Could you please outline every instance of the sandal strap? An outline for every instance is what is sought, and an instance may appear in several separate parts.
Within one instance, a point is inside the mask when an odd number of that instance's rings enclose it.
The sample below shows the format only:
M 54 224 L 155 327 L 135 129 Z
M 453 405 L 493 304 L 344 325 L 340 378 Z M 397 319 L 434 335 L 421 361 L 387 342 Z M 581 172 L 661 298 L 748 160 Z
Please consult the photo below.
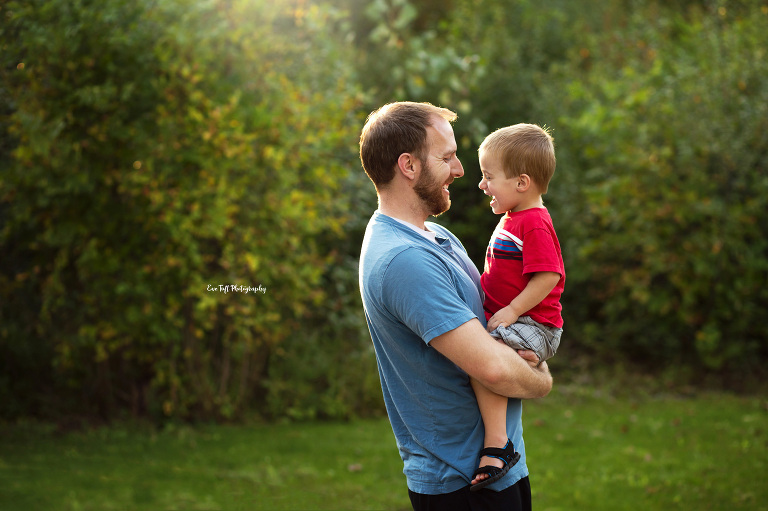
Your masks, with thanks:
M 492 477 L 502 472 L 503 469 L 501 468 L 489 465 L 486 465 L 475 470 L 472 477 L 474 479 L 477 475 L 482 474 L 487 474 Z
M 501 460 L 507 463 L 511 462 L 517 454 L 512 443 L 509 439 L 507 443 L 503 449 L 493 447 L 485 448 L 480 451 L 480 457 L 487 456 L 496 458 Z
M 486 456 L 500 459 L 505 464 L 501 468 L 490 465 L 483 466 L 477 469 L 473 475 L 473 479 L 480 474 L 488 474 L 487 478 L 471 486 L 470 491 L 474 492 L 480 490 L 485 487 L 502 478 L 520 459 L 521 455 L 515 451 L 512 442 L 508 439 L 507 443 L 503 449 L 495 448 L 491 447 L 482 449 L 479 456 Z

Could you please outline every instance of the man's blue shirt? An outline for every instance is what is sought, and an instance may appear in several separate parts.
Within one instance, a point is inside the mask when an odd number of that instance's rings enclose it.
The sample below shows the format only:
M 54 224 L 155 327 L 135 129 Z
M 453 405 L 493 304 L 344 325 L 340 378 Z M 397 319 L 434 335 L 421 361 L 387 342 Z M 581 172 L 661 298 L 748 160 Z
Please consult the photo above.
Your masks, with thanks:
M 479 319 L 485 327 L 480 275 L 458 239 L 446 229 L 429 221 L 424 225 L 436 234 L 435 243 L 408 226 L 377 211 L 370 219 L 363 242 L 360 263 L 360 286 L 366 317 L 374 346 L 385 404 L 403 462 L 408 486 L 411 491 L 424 494 L 449 493 L 468 485 L 479 460 L 477 455 L 483 446 L 484 430 L 476 399 L 467 374 L 428 344 L 431 340 L 473 319 Z M 508 434 L 522 458 L 505 477 L 489 487 L 501 491 L 528 475 L 522 436 L 521 400 L 509 399 L 507 414 Z

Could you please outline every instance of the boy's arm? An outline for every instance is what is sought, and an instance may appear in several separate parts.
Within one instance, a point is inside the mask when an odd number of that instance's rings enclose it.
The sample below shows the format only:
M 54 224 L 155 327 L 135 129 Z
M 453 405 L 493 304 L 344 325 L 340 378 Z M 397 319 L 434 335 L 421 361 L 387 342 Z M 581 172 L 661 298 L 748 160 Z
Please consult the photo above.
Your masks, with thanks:
M 488 320 L 487 325 L 487 329 L 489 332 L 500 326 L 508 326 L 516 322 L 520 316 L 524 314 L 542 301 L 552 291 L 559 281 L 561 277 L 560 273 L 552 272 L 535 272 L 523 291 L 507 306 L 501 309 Z
M 552 379 L 545 361 L 536 367 L 537 357 L 524 358 L 514 350 L 492 338 L 485 330 L 479 320 L 473 319 L 448 332 L 436 337 L 429 342 L 431 346 L 489 389 L 503 396 L 526 399 L 545 397 L 552 389 Z

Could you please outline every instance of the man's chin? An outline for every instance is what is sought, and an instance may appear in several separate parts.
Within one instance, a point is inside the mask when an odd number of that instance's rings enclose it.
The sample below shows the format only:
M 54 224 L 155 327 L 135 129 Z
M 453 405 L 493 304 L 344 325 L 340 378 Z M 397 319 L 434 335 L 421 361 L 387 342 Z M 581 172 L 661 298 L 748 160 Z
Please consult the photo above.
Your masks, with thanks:
M 449 210 L 451 205 L 450 199 L 446 201 L 446 202 L 439 207 L 433 208 L 433 212 L 431 216 L 438 217 Z

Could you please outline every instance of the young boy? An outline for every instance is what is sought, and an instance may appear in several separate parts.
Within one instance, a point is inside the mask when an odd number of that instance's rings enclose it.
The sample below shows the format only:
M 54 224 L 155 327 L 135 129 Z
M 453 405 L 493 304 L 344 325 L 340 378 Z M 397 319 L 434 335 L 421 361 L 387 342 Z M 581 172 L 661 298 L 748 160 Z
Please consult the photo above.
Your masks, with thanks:
M 559 345 L 563 323 L 559 299 L 564 289 L 565 271 L 559 243 L 549 214 L 542 201 L 556 166 L 553 139 L 545 129 L 531 124 L 516 124 L 493 132 L 483 142 L 478 150 L 482 175 L 479 188 L 492 198 L 490 205 L 494 214 L 504 214 L 495 230 L 488 246 L 484 271 L 481 281 L 485 296 L 484 306 L 489 333 L 514 349 L 535 351 L 541 362 L 553 356 Z M 501 478 L 519 458 L 506 434 L 506 420 L 507 398 L 496 394 L 472 380 L 485 428 L 485 443 L 478 469 L 473 476 L 471 491 L 476 491 Z

